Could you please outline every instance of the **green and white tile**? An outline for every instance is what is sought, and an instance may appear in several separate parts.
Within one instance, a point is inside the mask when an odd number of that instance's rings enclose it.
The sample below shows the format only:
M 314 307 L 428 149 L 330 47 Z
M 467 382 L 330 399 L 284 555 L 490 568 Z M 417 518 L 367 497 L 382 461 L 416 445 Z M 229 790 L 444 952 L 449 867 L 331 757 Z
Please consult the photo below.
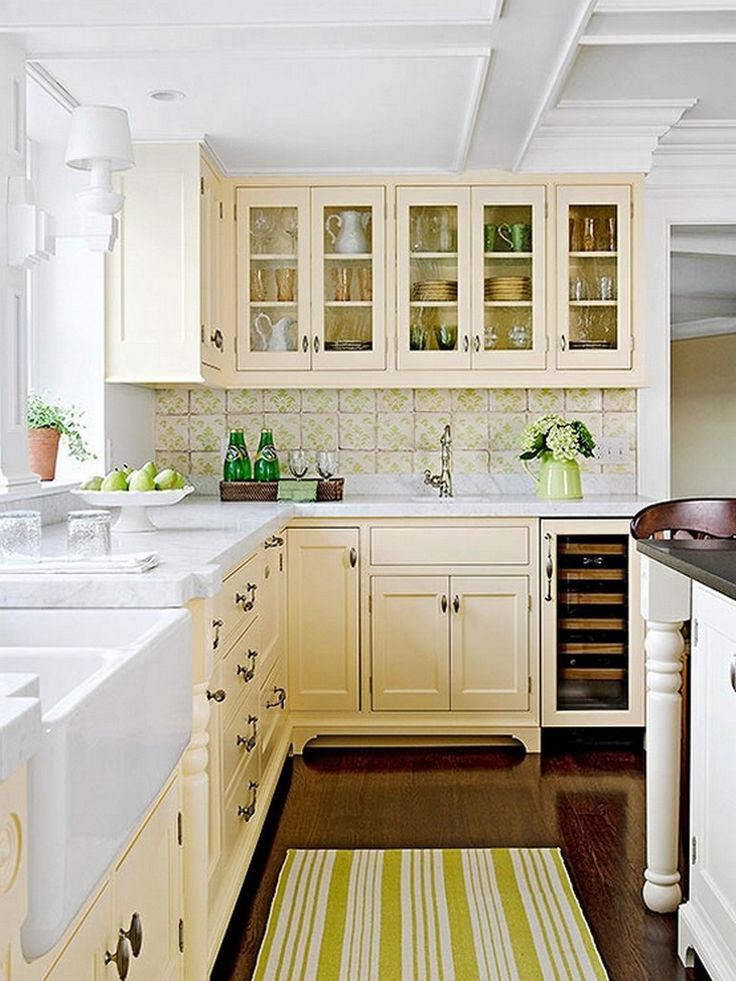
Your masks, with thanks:
M 338 418 L 339 440 L 339 448 L 349 450 L 363 449 L 368 450 L 375 450 L 376 436 L 375 416 L 371 413 L 355 413 L 341 412 Z
M 277 389 L 267 390 L 264 394 L 264 407 L 266 412 L 293 413 L 298 413 L 300 410 L 300 399 L 301 393 L 299 390 Z
M 492 453 L 499 450 L 514 450 L 519 454 L 521 433 L 527 423 L 527 417 L 525 413 L 501 413 L 493 412 L 488 415 L 489 425 L 489 445 Z
M 379 412 L 406 413 L 412 412 L 414 407 L 413 398 L 414 394 L 412 389 L 403 389 L 394 388 L 390 389 L 377 390 L 377 408 Z
M 189 413 L 189 392 L 187 389 L 171 388 L 169 389 L 160 389 L 156 390 L 156 413 L 160 415 L 183 415 Z
M 413 472 L 417 474 L 422 474 L 427 468 L 434 474 L 440 473 L 441 461 L 441 457 L 439 447 L 435 450 L 416 450 L 413 456 Z
M 368 451 L 364 452 L 344 451 L 341 450 L 338 455 L 338 473 L 343 476 L 356 475 L 372 474 L 376 472 L 376 453 Z
M 416 389 L 414 395 L 414 407 L 416 412 L 441 412 L 445 411 L 449 412 L 451 408 L 451 397 L 449 389 L 426 388 L 428 389 Z
M 377 417 L 377 447 L 382 450 L 411 451 L 414 447 L 414 417 L 408 413 L 378 412 Z
M 374 412 L 376 402 L 374 390 L 366 389 L 344 389 L 339 392 L 339 409 L 341 413 L 362 414 Z
M 207 452 L 220 452 L 223 440 L 227 439 L 227 429 L 225 415 L 194 415 L 189 417 L 190 427 L 190 440 L 189 447 L 192 451 Z
M 491 389 L 489 392 L 489 407 L 490 411 L 501 412 L 524 412 L 527 408 L 528 394 L 526 389 Z
M 260 434 L 264 424 L 264 418 L 262 414 L 229 414 L 226 418 L 226 437 L 229 437 L 230 430 L 236 428 L 242 428 L 244 433 L 249 454 L 253 458 L 257 449 L 260 438 Z
M 174 469 L 187 476 L 190 470 L 189 452 L 179 451 L 160 450 L 155 453 L 155 462 L 159 471 L 168 468 Z
M 489 452 L 486 450 L 456 450 L 453 454 L 453 463 L 454 471 L 459 474 L 485 474 L 489 472 Z
M 450 420 L 449 415 L 442 413 L 423 413 L 415 415 L 415 449 L 420 450 L 430 450 L 439 448 L 439 442 L 445 426 Z
M 624 389 L 614 388 L 603 390 L 603 407 L 605 411 L 635 412 L 637 407 L 637 399 L 636 390 L 632 389 Z
M 272 430 L 275 447 L 280 451 L 287 451 L 293 449 L 298 449 L 302 447 L 301 426 L 301 416 L 297 413 L 267 413 L 264 417 L 264 427 Z
M 452 431 L 453 445 L 459 449 L 473 450 L 480 449 L 488 450 L 488 413 L 462 412 L 455 412 L 452 416 Z
M 189 414 L 206 415 L 212 415 L 225 412 L 226 398 L 226 394 L 224 390 L 204 388 L 196 388 L 189 391 Z
M 407 475 L 413 473 L 413 455 L 411 451 L 404 452 L 384 451 L 379 450 L 376 455 L 376 473 L 383 473 L 400 474 Z
M 189 416 L 157 416 L 155 422 L 155 446 L 157 450 L 185 451 L 189 449 Z
M 462 389 L 452 390 L 451 395 L 451 404 L 454 412 L 463 412 L 482 413 L 488 411 L 489 399 L 489 393 L 487 389 L 482 389 L 470 388 L 468 389 Z
M 338 391 L 334 389 L 305 389 L 301 391 L 301 408 L 302 412 L 311 413 L 333 413 L 337 411 L 338 407 Z
M 210 452 L 191 452 L 191 474 L 197 476 L 205 476 L 222 477 L 222 458 L 220 453 Z
M 550 413 L 564 413 L 564 390 L 560 389 L 551 389 L 542 388 L 528 390 L 528 405 L 530 412 L 540 415 Z
M 246 389 L 228 390 L 226 406 L 228 413 L 247 414 L 254 414 L 263 412 L 264 400 L 264 393 L 260 390 Z
M 635 412 L 605 412 L 603 415 L 603 432 L 605 436 L 624 438 L 627 440 L 627 445 L 633 449 L 636 445 L 636 425 L 637 417 Z
M 602 408 L 602 392 L 600 389 L 588 388 L 565 389 L 565 407 L 568 414 L 571 412 L 600 412 Z
M 519 475 L 525 472 L 521 461 L 519 458 L 519 452 L 510 450 L 491 450 L 490 455 L 490 474 Z
M 308 451 L 326 451 L 335 450 L 338 445 L 338 418 L 336 413 L 310 413 L 302 413 L 301 424 L 302 447 Z
M 604 415 L 600 412 L 576 412 L 575 419 L 582 421 L 588 428 L 596 441 L 600 439 L 604 432 Z

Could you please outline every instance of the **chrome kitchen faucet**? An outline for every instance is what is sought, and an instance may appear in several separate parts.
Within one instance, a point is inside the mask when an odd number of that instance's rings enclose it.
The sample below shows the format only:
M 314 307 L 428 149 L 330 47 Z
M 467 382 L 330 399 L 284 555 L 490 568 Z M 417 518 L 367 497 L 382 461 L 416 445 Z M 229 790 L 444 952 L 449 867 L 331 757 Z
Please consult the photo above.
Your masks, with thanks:
M 451 426 L 447 424 L 440 439 L 441 455 L 441 473 L 433 476 L 428 468 L 424 472 L 424 483 L 431 486 L 438 488 L 440 498 L 453 496 L 451 461 L 451 451 L 452 443 Z

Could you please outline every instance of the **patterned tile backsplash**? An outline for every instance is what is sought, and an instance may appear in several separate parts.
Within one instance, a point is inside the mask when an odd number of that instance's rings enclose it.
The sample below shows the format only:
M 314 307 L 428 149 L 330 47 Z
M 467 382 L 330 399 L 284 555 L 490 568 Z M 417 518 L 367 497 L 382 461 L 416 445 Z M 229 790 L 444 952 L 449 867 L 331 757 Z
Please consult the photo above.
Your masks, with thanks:
M 496 490 L 527 493 L 531 487 L 518 458 L 520 433 L 526 423 L 551 410 L 584 420 L 595 437 L 613 436 L 626 438 L 629 452 L 624 463 L 603 466 L 595 460 L 581 461 L 589 492 L 634 493 L 636 488 L 636 392 L 626 389 L 381 389 L 244 390 L 164 389 L 157 391 L 156 439 L 157 461 L 191 474 L 200 488 L 214 493 L 229 429 L 243 427 L 251 456 L 255 451 L 262 426 L 270 427 L 284 461 L 288 450 L 302 447 L 310 452 L 338 449 L 340 472 L 349 478 L 374 475 L 416 475 L 439 464 L 439 438 L 446 422 L 452 425 L 454 470 L 457 478 L 473 478 L 476 489 L 492 479 Z

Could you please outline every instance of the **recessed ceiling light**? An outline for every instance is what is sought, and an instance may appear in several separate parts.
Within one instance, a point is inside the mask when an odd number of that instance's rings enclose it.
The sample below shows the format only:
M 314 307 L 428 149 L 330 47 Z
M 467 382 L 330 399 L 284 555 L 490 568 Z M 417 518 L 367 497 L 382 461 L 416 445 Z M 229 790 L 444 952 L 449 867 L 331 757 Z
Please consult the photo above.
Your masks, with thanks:
M 166 89 L 158 89 L 150 92 L 148 96 L 157 101 L 168 102 L 181 100 L 187 97 L 184 93 L 178 90 Z

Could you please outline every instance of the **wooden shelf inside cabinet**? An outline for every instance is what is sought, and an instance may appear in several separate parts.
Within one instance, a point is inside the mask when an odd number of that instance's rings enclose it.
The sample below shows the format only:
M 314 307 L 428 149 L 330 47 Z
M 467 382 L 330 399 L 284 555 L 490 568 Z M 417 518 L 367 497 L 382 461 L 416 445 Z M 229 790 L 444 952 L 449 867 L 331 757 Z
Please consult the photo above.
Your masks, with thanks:
M 532 301 L 485 301 L 484 306 L 488 308 L 506 307 L 521 308 L 531 308 L 533 305 Z
M 457 307 L 458 305 L 457 301 L 410 301 L 410 307 L 415 308 L 446 308 Z
M 562 617 L 559 622 L 560 628 L 566 630 L 583 631 L 626 630 L 626 621 L 622 618 L 570 618 Z
M 249 257 L 251 261 L 292 261 L 296 262 L 298 260 L 298 256 L 292 253 L 286 254 L 273 253 L 269 254 L 264 253 L 258 254 L 251 253 Z
M 324 306 L 330 308 L 369 308 L 373 306 L 372 301 L 325 301 Z
M 250 301 L 250 307 L 273 308 L 295 308 L 297 305 L 297 301 Z
M 449 259 L 458 259 L 458 252 L 426 252 L 410 251 L 410 259 L 424 259 L 428 260 Z
M 593 605 L 597 606 L 626 605 L 627 599 L 623 593 L 601 593 L 573 591 L 567 590 L 558 592 L 558 602 L 563 605 Z
M 617 300 L 584 300 L 580 301 L 576 300 L 570 300 L 568 304 L 572 307 L 615 307 L 619 304 Z
M 325 261 L 370 261 L 373 257 L 373 253 L 354 253 L 346 254 L 334 253 L 324 254 Z
M 626 574 L 624 569 L 609 569 L 594 567 L 596 568 L 576 569 L 559 569 L 558 576 L 560 580 L 571 581 L 589 581 L 594 582 L 598 580 L 621 581 L 625 580 Z
M 626 555 L 626 547 L 623 543 L 611 542 L 605 542 L 562 542 L 559 547 L 559 554 L 564 555 L 589 555 L 593 554 L 622 555 Z
M 532 258 L 534 253 L 530 252 L 484 252 L 484 257 L 492 259 L 528 259 Z
M 597 642 L 564 641 L 559 644 L 559 653 L 567 655 L 580 655 L 605 657 L 618 656 L 625 656 L 627 652 L 627 645 L 622 642 Z
M 617 258 L 619 252 L 615 251 L 577 251 L 568 253 L 571 258 L 595 258 L 599 259 L 612 258 Z
M 562 679 L 573 680 L 610 681 L 623 681 L 626 677 L 626 670 L 622 668 L 598 668 L 577 667 L 573 668 L 564 668 L 560 669 L 560 675 Z

